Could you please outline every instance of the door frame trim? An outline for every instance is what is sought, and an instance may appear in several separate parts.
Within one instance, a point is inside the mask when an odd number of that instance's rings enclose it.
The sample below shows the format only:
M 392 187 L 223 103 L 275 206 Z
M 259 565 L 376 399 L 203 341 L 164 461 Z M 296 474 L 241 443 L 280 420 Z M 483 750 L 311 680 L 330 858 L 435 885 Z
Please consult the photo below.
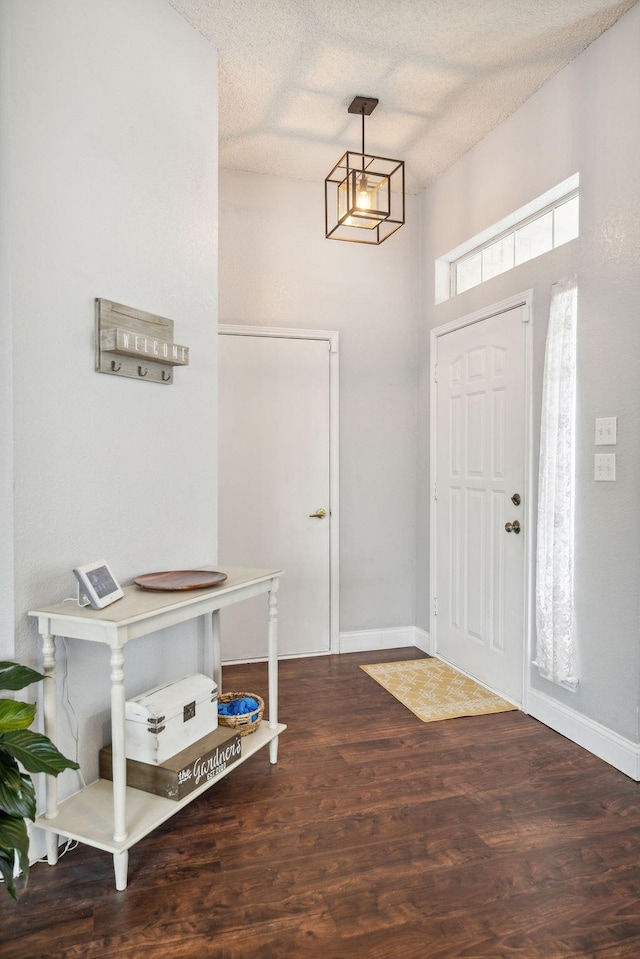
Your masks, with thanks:
M 525 354 L 524 359 L 524 468 L 526 504 L 525 515 L 523 619 L 522 710 L 527 713 L 527 699 L 533 630 L 534 567 L 533 554 L 533 524 L 535 516 L 533 505 L 533 441 L 532 418 L 533 347 L 533 290 L 530 289 L 431 329 L 430 338 L 430 572 L 430 634 L 432 647 L 437 657 L 436 572 L 437 543 L 436 538 L 436 514 L 437 510 L 435 491 L 436 478 L 437 422 L 437 349 L 439 337 L 518 307 L 523 307 L 525 312 L 523 322 L 526 326 L 524 341 Z
M 339 567 L 339 335 L 338 331 L 227 324 L 218 324 L 218 335 L 254 336 L 261 337 L 299 339 L 326 341 L 329 346 L 329 468 L 329 558 L 330 570 L 329 605 L 330 653 L 339 653 L 339 592 L 340 588 Z

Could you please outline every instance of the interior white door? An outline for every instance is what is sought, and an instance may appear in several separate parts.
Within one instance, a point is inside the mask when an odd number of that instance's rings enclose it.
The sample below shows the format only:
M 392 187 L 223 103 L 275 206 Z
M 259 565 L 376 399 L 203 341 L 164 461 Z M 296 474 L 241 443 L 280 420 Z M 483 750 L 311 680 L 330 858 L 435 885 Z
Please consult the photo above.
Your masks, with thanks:
M 440 656 L 516 702 L 521 704 L 525 625 L 524 604 L 525 356 L 526 306 L 517 307 L 437 337 L 436 436 L 436 648 Z
M 284 569 L 278 596 L 278 644 L 281 655 L 302 655 L 330 651 L 330 346 L 326 340 L 223 334 L 219 336 L 219 564 Z M 229 660 L 264 658 L 264 597 L 222 611 L 222 658 Z

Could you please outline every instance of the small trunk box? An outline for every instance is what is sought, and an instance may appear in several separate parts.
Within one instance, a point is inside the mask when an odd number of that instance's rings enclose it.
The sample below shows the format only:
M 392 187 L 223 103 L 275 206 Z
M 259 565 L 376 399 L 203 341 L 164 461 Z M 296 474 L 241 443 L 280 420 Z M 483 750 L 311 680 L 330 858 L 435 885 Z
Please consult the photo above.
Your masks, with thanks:
M 192 674 L 176 682 L 164 684 L 127 701 L 125 707 L 125 752 L 128 759 L 150 764 L 159 765 L 216 729 L 218 725 L 217 688 L 213 679 L 202 674 Z
M 216 779 L 227 767 L 240 758 L 242 750 L 240 733 L 227 727 L 220 727 L 214 731 L 159 765 L 145 763 L 127 759 L 126 766 L 128 786 L 170 799 L 179 801 L 204 783 Z M 100 750 L 99 759 L 100 778 L 112 780 L 112 746 L 107 746 Z

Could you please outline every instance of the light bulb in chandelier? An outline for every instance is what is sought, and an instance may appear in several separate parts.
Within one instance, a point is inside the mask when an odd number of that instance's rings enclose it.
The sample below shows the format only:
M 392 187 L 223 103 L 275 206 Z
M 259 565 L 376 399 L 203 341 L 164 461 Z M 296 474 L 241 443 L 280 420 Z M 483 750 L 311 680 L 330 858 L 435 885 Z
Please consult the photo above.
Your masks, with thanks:
M 359 179 L 356 197 L 356 206 L 358 210 L 369 211 L 372 209 L 372 198 L 368 181 L 366 175 L 362 175 Z

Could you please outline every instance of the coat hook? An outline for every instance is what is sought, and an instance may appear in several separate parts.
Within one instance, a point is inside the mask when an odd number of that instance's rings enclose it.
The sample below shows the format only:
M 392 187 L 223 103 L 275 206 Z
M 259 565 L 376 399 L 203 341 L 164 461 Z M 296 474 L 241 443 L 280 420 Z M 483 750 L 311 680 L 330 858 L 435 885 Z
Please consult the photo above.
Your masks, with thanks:
M 116 361 L 112 359 L 111 364 L 111 370 L 112 372 L 116 372 L 120 371 L 122 364 L 120 363 L 116 365 Z
M 148 368 L 145 368 L 143 372 L 142 366 L 139 365 L 137 368 L 138 374 L 141 378 L 146 376 L 148 372 Z
M 165 370 L 162 370 L 161 373 L 162 380 L 166 382 L 171 380 L 171 373 L 167 374 Z

